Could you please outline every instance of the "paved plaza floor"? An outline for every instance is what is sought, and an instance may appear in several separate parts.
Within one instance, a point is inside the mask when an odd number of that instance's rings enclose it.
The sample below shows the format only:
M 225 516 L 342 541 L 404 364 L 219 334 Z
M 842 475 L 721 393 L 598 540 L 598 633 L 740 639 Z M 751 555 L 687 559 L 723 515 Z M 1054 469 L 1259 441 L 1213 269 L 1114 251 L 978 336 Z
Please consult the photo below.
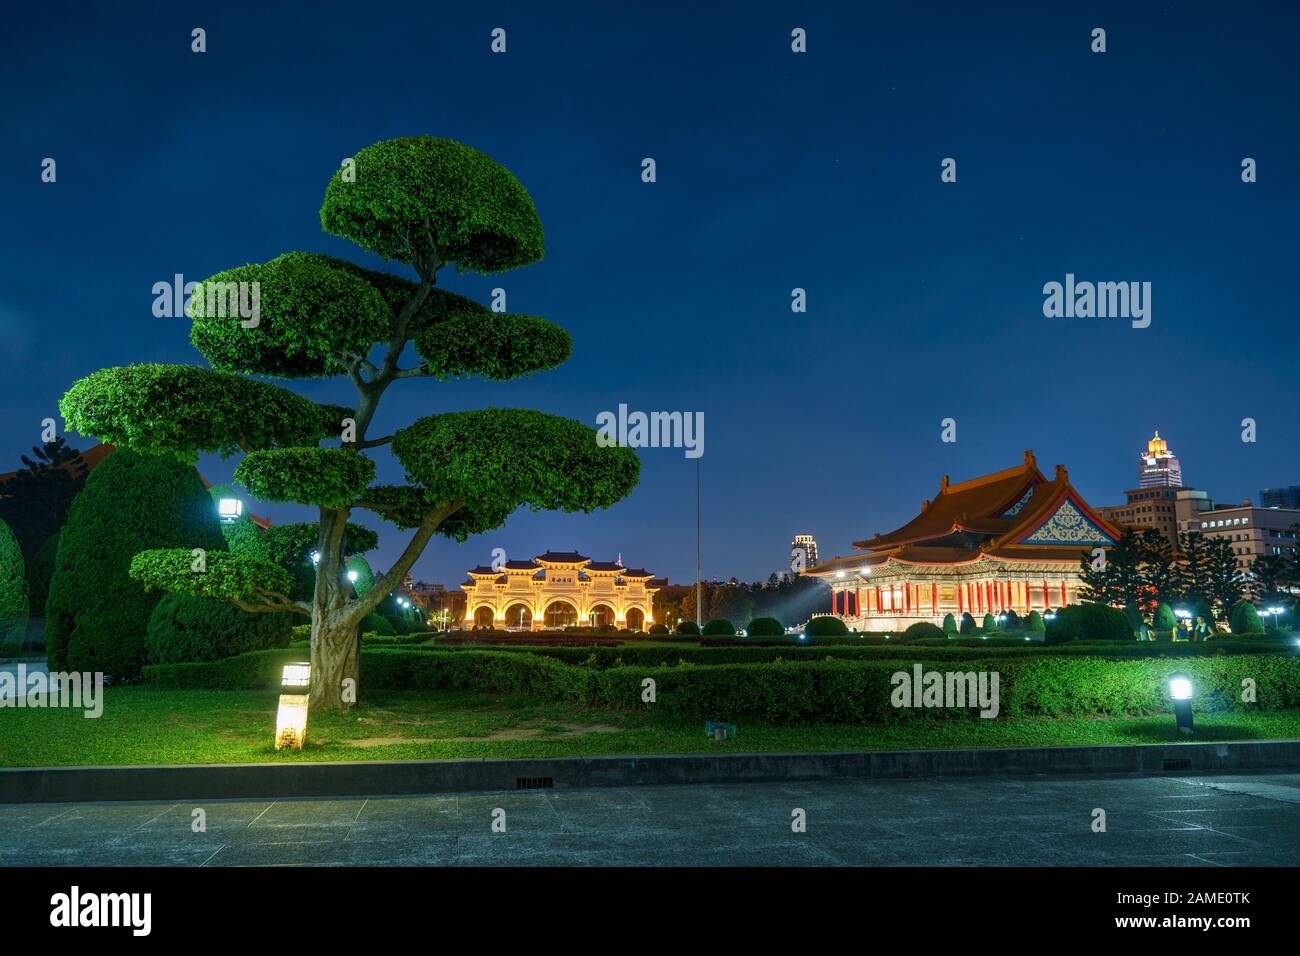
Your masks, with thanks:
M 0 805 L 0 865 L 381 865 L 386 866 L 503 865 L 1090 866 L 1300 865 L 1300 773 L 1271 773 L 1173 777 L 1089 776 L 698 785 L 285 801 L 249 800 L 164 803 Z M 1106 832 L 1094 832 L 1095 810 L 1105 810 Z M 807 830 L 792 829 L 801 809 Z

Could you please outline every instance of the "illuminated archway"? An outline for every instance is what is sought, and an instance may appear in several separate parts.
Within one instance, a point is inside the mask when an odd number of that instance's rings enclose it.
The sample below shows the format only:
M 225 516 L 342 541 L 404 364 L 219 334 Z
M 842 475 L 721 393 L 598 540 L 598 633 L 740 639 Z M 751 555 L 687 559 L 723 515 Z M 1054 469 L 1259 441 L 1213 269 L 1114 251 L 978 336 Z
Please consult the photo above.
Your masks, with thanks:
M 578 623 L 578 614 L 576 606 L 566 600 L 555 600 L 547 606 L 544 615 L 545 626 L 549 629 L 555 629 L 572 626 Z
M 474 613 L 474 626 L 490 628 L 494 626 L 495 622 L 495 614 L 493 609 L 489 606 L 480 606 Z
M 597 628 L 607 628 L 614 627 L 616 622 L 616 614 L 613 608 L 608 604 L 600 603 L 592 606 L 589 610 L 585 623 Z
M 632 630 L 641 631 L 645 629 L 645 616 L 643 611 L 639 608 L 629 608 L 626 612 L 626 627 Z
M 519 601 L 508 606 L 505 613 L 505 625 L 508 630 L 531 630 L 532 624 L 532 609 L 526 604 Z

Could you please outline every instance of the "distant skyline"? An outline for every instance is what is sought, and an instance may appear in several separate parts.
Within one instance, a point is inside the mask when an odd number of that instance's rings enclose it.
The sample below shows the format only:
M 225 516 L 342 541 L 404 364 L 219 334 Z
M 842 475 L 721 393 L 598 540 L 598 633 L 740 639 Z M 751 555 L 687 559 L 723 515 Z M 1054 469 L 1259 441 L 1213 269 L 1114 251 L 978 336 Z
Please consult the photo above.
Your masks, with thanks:
M 703 413 L 703 576 L 757 581 L 784 567 L 794 534 L 813 534 L 824 560 L 910 519 L 947 473 L 956 481 L 1011 467 L 1031 448 L 1046 473 L 1060 462 L 1091 505 L 1117 504 L 1137 482 L 1134 456 L 1157 428 L 1182 461 L 1184 483 L 1227 503 L 1300 482 L 1300 419 L 1295 414 L 1295 224 L 1300 221 L 1300 95 L 1294 46 L 1300 11 L 1271 4 L 1102 4 L 1087 12 L 1027 3 L 989 9 L 960 4 L 656 4 L 653 12 L 580 4 L 448 8 L 395 2 L 377 13 L 330 0 L 307 7 L 240 3 L 93 7 L 63 19 L 34 6 L 11 10 L 0 44 L 0 83 L 7 92 L 0 166 L 9 229 L 0 232 L 0 371 L 7 385 L 0 425 L 0 472 L 16 469 L 71 382 L 100 367 L 138 362 L 202 363 L 183 320 L 153 317 L 151 286 L 180 272 L 190 279 L 301 248 L 384 268 L 383 263 L 319 229 L 324 184 L 343 158 L 380 139 L 417 134 L 451 137 L 484 151 L 510 169 L 534 197 L 547 237 L 543 261 L 496 277 L 440 275 L 440 285 L 486 303 L 494 287 L 506 288 L 511 311 L 547 316 L 573 334 L 573 357 L 557 370 L 510 383 L 399 381 L 384 399 L 376 434 L 430 413 L 493 405 L 537 408 L 589 423 L 619 408 Z M 696 464 L 679 449 L 641 449 L 642 481 L 626 501 L 594 515 L 518 512 L 502 528 L 462 544 L 435 538 L 412 573 L 451 586 L 500 547 L 512 558 L 565 549 L 645 568 L 678 583 L 694 579 Z M 1150 283 L 1148 328 L 1120 319 L 1044 317 L 1044 285 L 1067 279 Z M 372 564 L 387 567 L 409 536 L 360 511 L 353 517 L 381 532 Z M 282 383 L 318 401 L 350 402 L 351 385 L 338 380 Z M 249 502 L 275 523 L 315 519 L 311 508 Z M 236 461 L 204 458 L 198 467 L 212 483 L 228 481 Z M 400 466 L 379 453 L 380 481 L 401 480 Z M 490 54 L 490 30 L 508 30 L 508 53 Z M 192 27 L 207 29 L 208 53 L 190 53 Z M 807 29 L 808 53 L 790 52 L 791 28 Z M 57 183 L 40 182 L 42 158 L 58 160 Z M 1107 53 L 1090 52 L 1090 31 L 1107 29 Z M 1240 181 L 1244 157 L 1258 161 L 1258 182 Z M 939 181 L 946 157 L 957 159 L 957 182 Z M 956 419 L 957 442 L 939 440 L 943 419 Z M 643 158 L 656 159 L 657 182 L 641 182 Z M 807 312 L 790 311 L 794 288 L 806 289 Z M 1242 419 L 1256 421 L 1257 441 L 1242 442 Z

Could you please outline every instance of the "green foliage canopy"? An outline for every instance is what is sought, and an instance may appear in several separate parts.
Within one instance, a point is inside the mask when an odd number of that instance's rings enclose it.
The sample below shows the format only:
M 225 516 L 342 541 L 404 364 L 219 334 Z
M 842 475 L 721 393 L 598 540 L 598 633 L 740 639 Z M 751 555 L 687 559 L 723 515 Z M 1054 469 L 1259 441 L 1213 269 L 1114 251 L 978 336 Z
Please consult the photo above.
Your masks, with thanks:
M 278 448 L 251 452 L 243 458 L 235 470 L 235 480 L 247 487 L 257 498 L 270 501 L 314 504 L 329 508 L 349 508 L 365 491 L 376 471 L 373 460 L 348 448 Z

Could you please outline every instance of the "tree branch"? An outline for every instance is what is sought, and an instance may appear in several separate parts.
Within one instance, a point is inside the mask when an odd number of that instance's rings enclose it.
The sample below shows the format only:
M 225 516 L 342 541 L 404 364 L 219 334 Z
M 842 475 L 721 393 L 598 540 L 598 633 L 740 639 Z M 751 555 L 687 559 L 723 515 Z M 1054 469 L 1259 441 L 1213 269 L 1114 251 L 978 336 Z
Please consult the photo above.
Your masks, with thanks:
M 376 607 L 400 584 L 411 567 L 423 552 L 430 539 L 444 520 L 464 506 L 464 500 L 457 500 L 443 504 L 426 514 L 415 534 L 393 566 L 380 578 L 366 594 L 347 605 L 349 619 L 359 622 L 368 613 Z

